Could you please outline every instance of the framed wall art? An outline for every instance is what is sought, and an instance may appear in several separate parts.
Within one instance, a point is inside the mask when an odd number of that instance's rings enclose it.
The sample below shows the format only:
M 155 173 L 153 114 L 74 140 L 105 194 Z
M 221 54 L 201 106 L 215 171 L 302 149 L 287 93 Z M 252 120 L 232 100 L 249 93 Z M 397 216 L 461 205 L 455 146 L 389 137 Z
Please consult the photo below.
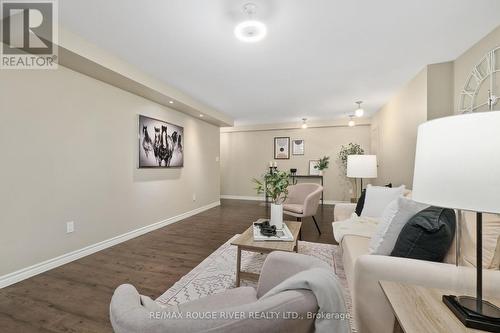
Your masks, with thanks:
M 288 137 L 275 137 L 274 140 L 274 159 L 289 159 L 290 157 L 290 138 Z
M 305 151 L 304 143 L 305 145 L 305 143 L 303 139 L 293 139 L 292 142 L 292 155 L 304 155 Z
M 309 175 L 316 175 L 314 176 L 320 175 L 320 170 L 315 167 L 319 164 L 319 160 L 310 160 L 309 163 Z
M 184 130 L 183 127 L 141 115 L 139 115 L 139 168 L 166 168 L 183 167 Z

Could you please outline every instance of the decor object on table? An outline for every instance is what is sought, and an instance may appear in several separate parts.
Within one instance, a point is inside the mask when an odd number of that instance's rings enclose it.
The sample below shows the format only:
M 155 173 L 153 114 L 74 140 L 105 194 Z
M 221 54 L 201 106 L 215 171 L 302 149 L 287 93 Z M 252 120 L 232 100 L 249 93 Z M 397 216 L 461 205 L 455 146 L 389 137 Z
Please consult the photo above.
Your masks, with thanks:
M 183 154 L 184 138 L 183 127 L 141 115 L 139 115 L 139 168 L 158 168 L 183 167 Z
M 500 111 L 474 113 L 442 118 L 427 122 L 419 126 L 418 132 L 413 189 L 413 200 L 420 202 L 441 207 L 452 208 L 476 212 L 476 297 L 447 295 L 443 296 L 443 300 L 453 313 L 468 327 L 495 332 L 500 331 L 500 308 L 483 299 L 482 238 L 482 213 L 500 213 L 500 203 L 498 196 L 500 185 L 500 130 Z
M 329 161 L 330 157 L 328 156 L 324 156 L 318 160 L 318 163 L 313 167 L 319 171 L 319 175 L 321 176 L 323 175 L 323 171 L 327 169 L 329 166 Z
M 460 94 L 460 100 L 458 104 L 458 111 L 461 113 L 480 111 L 493 110 L 500 100 L 500 90 L 495 90 L 500 88 L 495 82 L 499 82 L 500 78 L 500 54 L 500 46 L 488 51 L 479 62 L 474 66 L 465 83 L 463 89 Z
M 304 155 L 305 151 L 305 146 L 304 148 L 305 143 L 303 139 L 293 139 L 292 142 L 292 155 Z
M 318 212 L 317 211 L 320 201 L 322 197 L 323 187 L 320 185 L 313 183 L 302 183 L 294 185 L 288 187 L 288 196 L 283 205 L 284 210 L 284 214 L 296 217 L 300 221 L 307 217 L 312 217 L 319 234 L 322 234 L 314 215 Z
M 288 137 L 275 137 L 274 140 L 274 159 L 289 159 L 290 157 L 290 138 Z
M 346 173 L 348 178 L 360 178 L 360 197 L 363 190 L 363 178 L 377 178 L 377 160 L 376 155 L 348 155 L 347 160 L 347 171 Z
M 297 168 L 291 168 L 290 171 L 291 177 L 294 177 L 295 176 L 297 172 Z
M 283 203 L 286 199 L 288 195 L 288 191 L 290 174 L 288 172 L 276 170 L 273 172 L 269 172 L 264 175 L 264 182 L 255 178 L 252 181 L 257 185 L 256 188 L 258 194 L 264 193 L 272 199 L 270 224 L 276 226 L 276 229 L 281 230 L 283 222 Z
M 282 230 L 277 230 L 275 226 L 269 224 L 269 219 L 259 219 L 253 223 L 253 241 L 295 241 L 292 233 L 285 222 L 283 226 Z
M 319 162 L 319 160 L 310 160 L 309 163 L 309 175 L 314 176 L 320 176 L 320 173 L 318 168 L 317 170 L 317 166 Z

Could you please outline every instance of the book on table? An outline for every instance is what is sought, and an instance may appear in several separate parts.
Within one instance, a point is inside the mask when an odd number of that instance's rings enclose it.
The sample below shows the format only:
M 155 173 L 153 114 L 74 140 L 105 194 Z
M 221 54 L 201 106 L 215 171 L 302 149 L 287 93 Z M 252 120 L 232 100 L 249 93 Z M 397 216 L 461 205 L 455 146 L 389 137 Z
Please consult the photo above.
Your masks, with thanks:
M 288 227 L 284 222 L 282 230 L 277 230 L 277 232 L 275 236 L 267 236 L 262 234 L 260 230 L 260 227 L 254 224 L 253 225 L 253 235 L 254 241 L 294 241 L 294 238 L 291 232 Z M 269 221 L 269 219 L 258 219 L 255 223 L 261 223 L 267 221 Z

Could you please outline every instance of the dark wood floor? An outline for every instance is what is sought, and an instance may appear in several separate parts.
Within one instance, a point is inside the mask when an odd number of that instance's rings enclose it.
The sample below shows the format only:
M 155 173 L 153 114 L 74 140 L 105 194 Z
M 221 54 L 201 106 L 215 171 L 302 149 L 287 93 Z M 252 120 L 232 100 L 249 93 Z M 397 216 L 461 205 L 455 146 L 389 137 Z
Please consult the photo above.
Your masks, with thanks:
M 0 290 L 0 333 L 60 332 L 113 332 L 109 320 L 109 304 L 114 289 L 122 283 L 131 283 L 143 294 L 156 298 L 236 233 L 240 233 L 259 217 L 266 216 L 266 207 L 261 203 L 249 201 L 223 200 L 222 205 L 192 217 L 44 273 Z M 333 206 L 324 205 L 318 212 L 317 219 L 323 234 L 319 236 L 312 221 L 308 218 L 304 221 L 302 239 L 307 241 L 329 243 L 334 243 L 331 227 L 333 216 Z

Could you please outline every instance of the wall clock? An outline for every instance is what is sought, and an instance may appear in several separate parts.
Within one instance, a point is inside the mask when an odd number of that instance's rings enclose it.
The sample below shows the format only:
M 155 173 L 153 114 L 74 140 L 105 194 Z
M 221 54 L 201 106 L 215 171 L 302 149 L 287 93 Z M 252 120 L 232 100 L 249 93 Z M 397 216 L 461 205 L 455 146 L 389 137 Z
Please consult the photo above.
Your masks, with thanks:
M 467 80 L 461 93 L 458 108 L 459 113 L 463 113 L 493 110 L 497 104 L 500 104 L 500 47 L 497 47 L 486 54 L 473 69 Z

